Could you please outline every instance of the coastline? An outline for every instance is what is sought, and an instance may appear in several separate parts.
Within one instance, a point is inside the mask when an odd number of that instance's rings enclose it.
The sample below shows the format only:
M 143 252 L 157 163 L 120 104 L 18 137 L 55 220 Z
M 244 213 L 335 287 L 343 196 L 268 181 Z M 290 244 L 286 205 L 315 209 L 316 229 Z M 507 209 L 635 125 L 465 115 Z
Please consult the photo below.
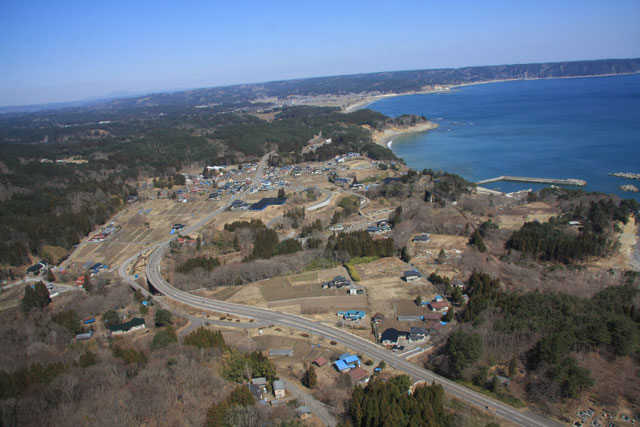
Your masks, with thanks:
M 420 91 L 414 91 L 399 93 L 395 93 L 372 96 L 358 101 L 348 105 L 341 111 L 345 113 L 351 112 L 365 107 L 381 99 L 392 97 L 441 93 L 448 92 L 457 88 L 477 85 L 497 83 L 517 81 L 555 80 L 566 79 L 578 79 L 589 78 L 610 77 L 631 75 L 640 74 L 640 73 L 618 73 L 614 74 L 604 74 L 584 76 L 545 77 L 537 78 L 524 78 L 504 79 L 492 80 L 468 83 L 463 83 L 452 85 L 434 85 L 432 88 Z
M 373 142 L 380 145 L 390 148 L 395 138 L 401 135 L 419 133 L 426 132 L 440 126 L 436 123 L 428 121 L 426 123 L 422 123 L 414 126 L 406 127 L 395 127 L 387 129 L 383 131 L 375 131 L 370 129 L 372 134 Z

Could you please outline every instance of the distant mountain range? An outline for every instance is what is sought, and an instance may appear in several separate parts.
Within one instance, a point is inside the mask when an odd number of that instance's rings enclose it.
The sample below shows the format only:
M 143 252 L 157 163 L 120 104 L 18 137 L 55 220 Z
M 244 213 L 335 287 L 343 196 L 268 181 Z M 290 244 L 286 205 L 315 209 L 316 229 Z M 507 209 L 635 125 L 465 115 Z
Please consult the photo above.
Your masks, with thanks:
M 286 98 L 293 95 L 303 96 L 339 95 L 368 93 L 373 94 L 406 93 L 424 91 L 437 86 L 446 86 L 502 80 L 581 77 L 607 75 L 640 73 L 640 58 L 544 63 L 486 66 L 372 73 L 300 79 L 228 86 L 131 96 L 17 107 L 0 107 L 0 114 L 13 113 L 24 113 L 57 109 L 77 109 L 106 110 L 135 109 L 149 107 L 190 106 L 244 103 L 267 97 Z

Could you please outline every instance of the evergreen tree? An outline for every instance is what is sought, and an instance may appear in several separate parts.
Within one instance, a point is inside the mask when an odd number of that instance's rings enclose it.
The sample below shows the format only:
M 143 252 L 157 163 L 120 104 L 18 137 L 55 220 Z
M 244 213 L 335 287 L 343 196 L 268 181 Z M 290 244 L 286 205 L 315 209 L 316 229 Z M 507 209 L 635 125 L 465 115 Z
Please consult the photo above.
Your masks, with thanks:
M 107 327 L 115 325 L 121 322 L 121 318 L 117 311 L 116 311 L 112 309 L 110 310 L 109 310 L 103 314 L 103 321 L 105 325 Z
M 47 270 L 47 281 L 50 282 L 55 282 L 56 280 L 56 278 L 53 272 L 49 267 Z
M 315 388 L 317 384 L 317 375 L 313 366 L 309 366 L 302 380 L 302 384 L 309 388 Z
M 286 194 L 284 188 L 280 188 L 278 191 L 277 196 L 279 198 L 285 198 L 286 196 Z
M 407 263 L 411 260 L 411 256 L 409 254 L 408 250 L 406 246 L 403 246 L 401 250 L 401 252 L 400 257 L 402 261 Z
M 158 331 L 155 335 L 151 343 L 151 351 L 156 350 L 167 346 L 174 342 L 177 342 L 177 336 L 173 327 L 170 325 L 163 330 Z
M 445 321 L 447 322 L 451 322 L 454 320 L 455 316 L 454 309 L 451 307 L 450 307 L 447 312 L 445 316 Z
M 461 331 L 455 331 L 449 336 L 445 351 L 449 359 L 449 365 L 452 372 L 455 376 L 460 376 L 465 369 L 470 366 L 478 360 L 482 354 L 482 342 L 480 336 L 475 334 L 471 334 Z
M 84 280 L 83 287 L 87 292 L 91 292 L 93 288 L 91 281 L 91 276 L 88 272 L 84 274 Z
M 155 321 L 155 325 L 159 327 L 170 325 L 172 322 L 172 316 L 171 312 L 165 309 L 158 309 L 155 314 L 154 321 Z
M 217 347 L 223 349 L 227 347 L 223 337 L 220 331 L 212 331 L 202 326 L 197 329 L 189 333 L 184 339 L 184 345 L 192 345 L 201 348 L 206 348 Z
M 47 306 L 51 301 L 49 292 L 44 283 L 40 281 L 33 285 L 26 285 L 23 298 L 21 302 L 22 310 L 26 313 L 35 308 L 41 309 Z
M 98 361 L 97 354 L 89 350 L 88 350 L 81 354 L 78 360 L 75 365 L 82 368 L 86 368 L 97 363 Z
M 83 332 L 83 327 L 82 327 L 80 318 L 77 313 L 73 310 L 67 310 L 56 313 L 52 317 L 52 321 L 62 326 L 67 329 L 70 333 L 75 335 Z

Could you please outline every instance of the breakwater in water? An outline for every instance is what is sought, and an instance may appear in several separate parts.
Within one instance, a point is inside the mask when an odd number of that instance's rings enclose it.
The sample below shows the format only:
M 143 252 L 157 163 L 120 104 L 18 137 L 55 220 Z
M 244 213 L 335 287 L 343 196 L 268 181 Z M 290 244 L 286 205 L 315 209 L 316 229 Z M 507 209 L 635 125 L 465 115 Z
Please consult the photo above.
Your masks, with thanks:
M 481 185 L 501 181 L 521 182 L 546 184 L 563 185 L 582 186 L 586 186 L 587 182 L 583 180 L 570 178 L 568 179 L 541 178 L 529 177 L 504 176 L 500 176 L 494 178 L 483 180 L 476 182 L 477 185 Z

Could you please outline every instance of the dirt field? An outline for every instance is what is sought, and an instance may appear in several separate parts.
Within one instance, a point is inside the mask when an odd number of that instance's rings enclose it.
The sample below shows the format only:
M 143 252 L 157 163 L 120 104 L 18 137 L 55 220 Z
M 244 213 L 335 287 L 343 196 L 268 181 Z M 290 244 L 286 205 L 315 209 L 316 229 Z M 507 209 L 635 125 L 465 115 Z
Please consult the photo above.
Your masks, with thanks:
M 395 301 L 403 299 L 413 300 L 417 295 L 435 295 L 435 288 L 424 278 L 414 282 L 406 282 L 401 278 L 404 271 L 410 268 L 407 264 L 396 258 L 383 258 L 370 263 L 357 265 L 356 268 L 362 280 L 358 284 L 366 289 L 370 313 L 380 312 L 395 317 Z
M 637 243 L 639 226 L 631 218 L 626 225 L 620 224 L 622 232 L 619 236 L 620 247 L 618 252 L 614 255 L 609 257 L 600 259 L 587 263 L 587 266 L 602 269 L 612 269 L 637 270 L 637 267 L 634 263 L 634 247 Z
M 167 199 L 157 199 L 131 205 L 115 217 L 115 225 L 120 228 L 116 233 L 108 237 L 102 242 L 94 242 L 84 241 L 65 263 L 66 268 L 73 266 L 80 266 L 90 261 L 94 263 L 99 262 L 112 266 L 120 263 L 133 254 L 155 242 L 168 238 L 173 223 L 180 223 L 188 225 L 201 219 L 217 208 L 219 202 L 208 201 L 204 196 L 200 196 L 196 201 L 185 203 L 180 203 Z
M 498 224 L 501 229 L 516 230 L 520 228 L 525 222 L 530 222 L 536 220 L 541 222 L 545 222 L 553 216 L 557 215 L 557 209 L 543 202 L 536 202 L 532 203 L 500 211 L 500 212 L 494 220 L 494 222 Z

